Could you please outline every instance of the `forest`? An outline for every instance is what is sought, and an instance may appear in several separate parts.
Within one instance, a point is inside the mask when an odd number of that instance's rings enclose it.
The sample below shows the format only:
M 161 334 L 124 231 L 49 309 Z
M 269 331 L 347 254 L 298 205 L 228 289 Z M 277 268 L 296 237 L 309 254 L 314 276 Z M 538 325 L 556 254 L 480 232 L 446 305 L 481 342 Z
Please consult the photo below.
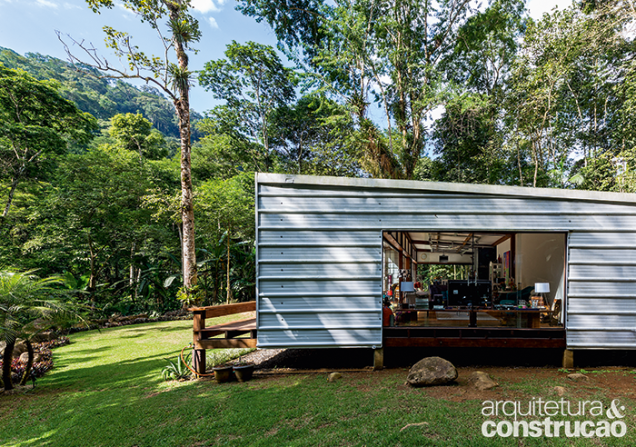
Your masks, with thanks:
M 636 192 L 636 70 L 634 38 L 635 8 L 631 1 L 582 1 L 533 21 L 521 0 L 496 0 L 477 8 L 468 0 L 430 2 L 426 0 L 238 0 L 237 10 L 270 26 L 278 41 L 276 48 L 253 42 L 231 42 L 223 57 L 196 68 L 179 88 L 196 82 L 221 104 L 199 113 L 191 111 L 191 173 L 194 209 L 197 283 L 184 290 L 179 139 L 183 137 L 175 107 L 162 91 L 152 86 L 138 88 L 91 66 L 31 53 L 24 56 L 0 47 L 0 271 L 31 272 L 42 278 L 55 276 L 71 301 L 89 309 L 94 317 L 143 312 L 160 314 L 195 302 L 206 305 L 255 299 L 254 172 L 267 172 L 384 178 L 630 192 Z M 183 30 L 170 21 L 170 29 L 202 44 L 206 38 L 195 28 Z M 110 42 L 121 42 L 123 37 L 111 29 Z M 91 7 L 108 2 L 88 1 Z

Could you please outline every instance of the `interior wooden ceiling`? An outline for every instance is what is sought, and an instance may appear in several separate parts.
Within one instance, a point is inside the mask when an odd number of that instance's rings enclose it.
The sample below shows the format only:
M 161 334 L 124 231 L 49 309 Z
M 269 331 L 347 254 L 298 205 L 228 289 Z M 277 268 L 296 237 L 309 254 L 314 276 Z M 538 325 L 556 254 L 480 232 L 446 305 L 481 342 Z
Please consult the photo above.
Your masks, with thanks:
M 408 233 L 413 244 L 419 251 L 438 252 L 454 252 L 461 253 L 472 252 L 473 247 L 477 248 L 482 247 L 493 247 L 504 241 L 510 235 L 505 233 L 453 232 L 410 232 Z

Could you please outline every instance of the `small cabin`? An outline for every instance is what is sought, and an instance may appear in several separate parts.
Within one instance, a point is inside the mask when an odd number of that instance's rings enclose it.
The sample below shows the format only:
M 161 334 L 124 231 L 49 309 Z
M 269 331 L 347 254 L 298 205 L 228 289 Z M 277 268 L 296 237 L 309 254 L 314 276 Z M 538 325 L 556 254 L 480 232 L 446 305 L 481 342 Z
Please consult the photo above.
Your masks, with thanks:
M 207 329 L 204 321 L 222 310 L 195 309 L 195 358 L 204 359 L 206 348 L 251 346 L 262 348 L 373 348 L 376 367 L 382 367 L 383 349 L 394 347 L 439 347 L 564 348 L 564 365 L 572 364 L 574 351 L 585 349 L 636 349 L 636 194 L 487 185 L 257 173 L 256 178 L 256 248 L 257 252 L 256 303 L 237 305 L 256 310 L 256 319 Z M 210 339 L 224 333 L 225 339 Z

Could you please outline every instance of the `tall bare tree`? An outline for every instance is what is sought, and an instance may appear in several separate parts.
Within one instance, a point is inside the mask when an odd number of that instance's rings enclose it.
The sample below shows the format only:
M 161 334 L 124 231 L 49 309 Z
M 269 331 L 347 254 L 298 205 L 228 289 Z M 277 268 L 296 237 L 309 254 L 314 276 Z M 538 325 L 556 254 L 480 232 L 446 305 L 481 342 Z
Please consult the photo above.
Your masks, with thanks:
M 74 54 L 58 31 L 58 36 L 64 45 L 71 62 L 88 65 L 103 72 L 105 77 L 123 79 L 140 79 L 158 88 L 172 100 L 178 117 L 179 125 L 181 153 L 181 208 L 182 230 L 181 234 L 183 285 L 187 293 L 196 285 L 197 279 L 193 199 L 191 171 L 191 137 L 189 92 L 192 80 L 192 73 L 189 69 L 187 51 L 191 50 L 190 44 L 200 40 L 199 22 L 190 14 L 191 0 L 122 0 L 123 6 L 137 15 L 142 22 L 146 23 L 156 32 L 163 47 L 163 56 L 147 55 L 131 42 L 131 36 L 127 33 L 118 31 L 108 26 L 104 27 L 106 46 L 112 49 L 121 61 L 126 60 L 127 69 L 112 65 L 90 44 L 69 37 L 71 44 L 78 47 L 85 57 L 84 61 Z M 90 8 L 98 14 L 102 8 L 111 9 L 116 3 L 112 0 L 86 0 Z M 170 55 L 174 51 L 176 62 L 171 61 Z

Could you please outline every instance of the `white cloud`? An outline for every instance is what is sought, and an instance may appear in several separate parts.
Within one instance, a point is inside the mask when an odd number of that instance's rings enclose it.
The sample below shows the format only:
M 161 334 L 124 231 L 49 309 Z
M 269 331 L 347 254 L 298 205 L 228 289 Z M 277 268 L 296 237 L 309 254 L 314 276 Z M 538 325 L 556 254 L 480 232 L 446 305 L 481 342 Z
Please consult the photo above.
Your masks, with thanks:
M 527 2 L 526 6 L 529 11 L 530 16 L 537 20 L 541 19 L 544 13 L 550 13 L 552 9 L 556 7 L 561 10 L 565 9 L 572 5 L 572 0 L 531 0 Z
M 64 8 L 69 10 L 72 9 L 82 9 L 80 6 L 66 2 L 63 5 Z
M 218 12 L 219 9 L 212 0 L 192 0 L 191 4 L 192 4 L 193 8 L 198 11 L 203 13 L 214 12 Z M 220 0 L 219 2 L 221 5 L 222 3 Z
M 209 17 L 208 19 L 210 24 L 212 28 L 217 29 L 219 28 L 218 24 L 214 17 Z
M 128 20 L 129 20 L 135 17 L 135 13 L 127 8 L 126 9 L 125 5 L 117 1 L 116 6 L 119 8 L 123 11 L 123 17 Z
M 43 7 L 58 8 L 58 5 L 55 3 L 48 0 L 36 0 L 36 4 L 39 6 Z

